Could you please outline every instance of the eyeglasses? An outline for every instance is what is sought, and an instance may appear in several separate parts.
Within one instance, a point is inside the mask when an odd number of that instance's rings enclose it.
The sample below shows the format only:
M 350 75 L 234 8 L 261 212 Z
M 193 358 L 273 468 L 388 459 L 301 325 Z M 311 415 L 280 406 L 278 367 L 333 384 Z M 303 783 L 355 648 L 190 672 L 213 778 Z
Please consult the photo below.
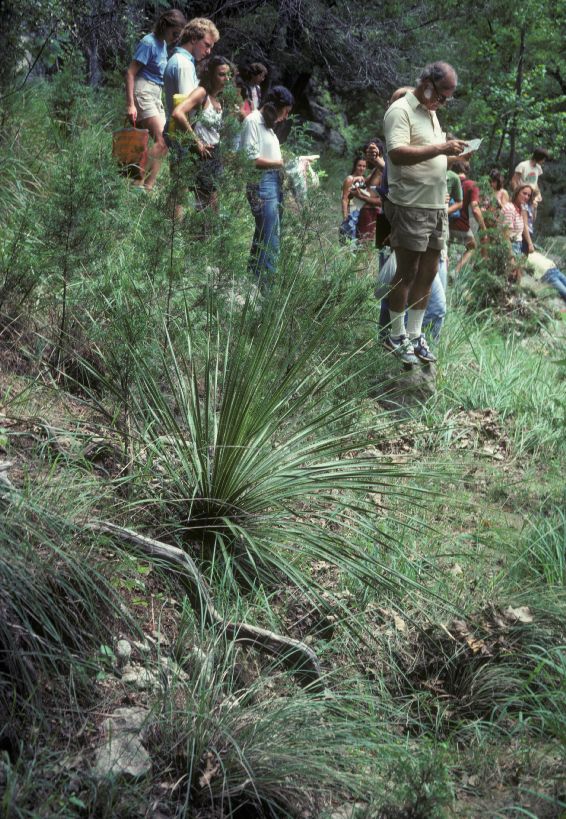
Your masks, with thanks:
M 440 93 L 439 92 L 436 85 L 434 81 L 430 77 L 430 81 L 432 84 L 436 95 L 437 101 L 440 105 L 444 105 L 453 101 L 453 97 L 448 97 Z

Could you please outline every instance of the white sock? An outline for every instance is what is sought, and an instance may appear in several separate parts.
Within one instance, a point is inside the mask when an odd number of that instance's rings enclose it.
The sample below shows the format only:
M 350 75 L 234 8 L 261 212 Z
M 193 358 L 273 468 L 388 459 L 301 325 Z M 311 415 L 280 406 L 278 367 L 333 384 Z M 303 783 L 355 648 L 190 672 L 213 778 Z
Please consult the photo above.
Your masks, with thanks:
M 393 337 L 399 337 L 405 335 L 405 322 L 404 324 L 405 313 L 404 311 L 399 313 L 391 310 L 389 310 L 390 320 L 390 335 Z
M 418 310 L 410 308 L 408 309 L 407 334 L 411 340 L 417 338 L 421 335 L 423 319 L 425 314 L 425 310 Z

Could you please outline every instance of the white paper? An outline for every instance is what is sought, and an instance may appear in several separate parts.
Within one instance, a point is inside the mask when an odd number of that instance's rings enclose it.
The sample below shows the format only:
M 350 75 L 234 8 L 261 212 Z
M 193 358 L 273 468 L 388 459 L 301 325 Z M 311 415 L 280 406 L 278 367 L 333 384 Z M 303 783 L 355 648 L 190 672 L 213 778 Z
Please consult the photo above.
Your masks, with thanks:
M 483 140 L 484 139 L 475 139 L 471 140 L 465 141 L 466 147 L 462 152 L 464 154 L 478 150 Z

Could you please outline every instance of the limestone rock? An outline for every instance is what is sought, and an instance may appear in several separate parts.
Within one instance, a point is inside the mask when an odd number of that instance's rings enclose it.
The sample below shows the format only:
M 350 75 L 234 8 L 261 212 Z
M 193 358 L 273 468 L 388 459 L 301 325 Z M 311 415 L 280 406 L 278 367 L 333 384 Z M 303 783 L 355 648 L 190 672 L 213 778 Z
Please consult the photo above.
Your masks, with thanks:
M 326 135 L 326 139 L 328 147 L 336 153 L 342 155 L 345 153 L 347 145 L 345 139 L 338 131 L 334 129 L 330 129 Z
M 309 121 L 305 123 L 305 129 L 312 138 L 317 141 L 325 141 L 326 130 L 325 126 L 320 123 Z
M 145 708 L 117 708 L 103 723 L 104 741 L 97 750 L 94 769 L 97 776 L 101 778 L 110 777 L 123 777 L 131 779 L 137 779 L 147 776 L 151 769 L 151 760 L 149 754 L 142 744 L 141 735 L 149 713 Z
M 130 643 L 124 639 L 120 639 L 116 644 L 115 650 L 115 654 L 118 666 L 121 668 L 128 664 L 132 653 L 132 647 Z
M 139 690 L 152 690 L 160 687 L 160 681 L 157 675 L 144 667 L 134 666 L 125 666 L 121 679 L 123 683 L 133 685 Z

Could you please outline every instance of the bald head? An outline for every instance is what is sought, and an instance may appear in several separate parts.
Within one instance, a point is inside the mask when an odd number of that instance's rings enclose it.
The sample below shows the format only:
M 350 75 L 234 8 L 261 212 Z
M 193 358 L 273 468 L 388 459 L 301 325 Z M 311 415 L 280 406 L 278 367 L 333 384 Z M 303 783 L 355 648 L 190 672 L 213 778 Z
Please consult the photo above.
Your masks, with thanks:
M 420 73 L 415 91 L 415 95 L 420 103 L 430 111 L 435 111 L 451 99 L 456 90 L 458 78 L 455 69 L 449 64 L 442 61 L 427 64 Z
M 426 65 L 421 72 L 418 79 L 418 85 L 421 85 L 428 80 L 436 84 L 444 83 L 456 86 L 458 79 L 456 71 L 449 63 L 442 61 L 438 61 Z

